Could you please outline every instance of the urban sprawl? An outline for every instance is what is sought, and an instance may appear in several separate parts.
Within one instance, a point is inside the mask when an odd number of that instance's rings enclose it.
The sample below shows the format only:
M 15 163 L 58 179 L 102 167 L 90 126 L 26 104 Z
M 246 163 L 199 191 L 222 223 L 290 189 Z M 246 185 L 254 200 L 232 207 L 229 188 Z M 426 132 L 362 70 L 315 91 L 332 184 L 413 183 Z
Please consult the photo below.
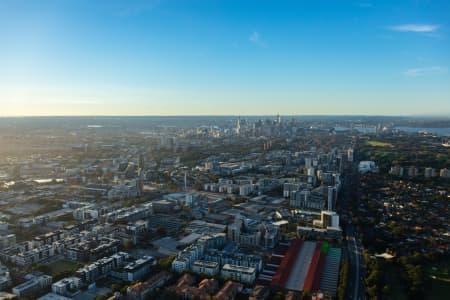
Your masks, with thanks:
M 401 130 L 407 120 L 391 118 L 320 118 L 277 117 L 120 118 L 7 118 L 0 121 L 0 299 L 267 299 L 396 299 L 400 293 L 407 299 L 428 297 L 446 275 L 449 280 L 450 152 L 449 137 L 431 132 Z

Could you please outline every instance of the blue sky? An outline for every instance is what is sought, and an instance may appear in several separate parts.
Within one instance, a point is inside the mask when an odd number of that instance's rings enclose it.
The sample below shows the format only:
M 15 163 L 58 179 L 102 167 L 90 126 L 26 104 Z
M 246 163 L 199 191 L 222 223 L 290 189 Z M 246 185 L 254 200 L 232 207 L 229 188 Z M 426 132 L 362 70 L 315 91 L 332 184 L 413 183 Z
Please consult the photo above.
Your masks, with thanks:
M 387 114 L 391 115 L 426 114 L 450 115 L 450 43 L 449 39 L 450 1 L 242 1 L 204 1 L 59 0 L 0 0 L 0 115 L 129 115 L 288 114 Z

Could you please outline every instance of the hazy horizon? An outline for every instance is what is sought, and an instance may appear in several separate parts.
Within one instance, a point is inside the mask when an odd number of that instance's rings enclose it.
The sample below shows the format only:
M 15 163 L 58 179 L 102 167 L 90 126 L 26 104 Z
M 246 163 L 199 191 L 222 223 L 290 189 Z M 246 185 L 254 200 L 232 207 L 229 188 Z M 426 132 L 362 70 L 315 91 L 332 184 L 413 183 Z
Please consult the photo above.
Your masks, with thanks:
M 239 114 L 194 114 L 174 115 L 151 115 L 147 114 L 137 115 L 119 115 L 121 114 L 113 115 L 100 114 L 84 115 L 8 115 L 0 115 L 0 118 L 78 118 L 118 118 L 122 117 L 127 118 L 190 118 L 218 117 L 223 118 L 229 117 L 236 118 L 247 118 L 245 117 L 254 118 L 260 117 L 263 118 L 270 118 L 275 117 L 278 115 L 283 118 L 298 117 L 308 117 L 317 118 L 324 117 L 326 118 L 331 117 L 344 118 L 342 117 L 357 118 L 357 117 L 368 118 L 376 117 L 383 118 L 395 118 L 418 119 L 422 118 L 425 119 L 432 119 L 441 120 L 450 119 L 450 116 L 446 114 L 431 114 L 427 115 L 413 114 L 406 114 L 402 115 L 398 114 L 324 114 L 316 113 L 318 114 L 279 114 L 275 113 L 269 114 Z

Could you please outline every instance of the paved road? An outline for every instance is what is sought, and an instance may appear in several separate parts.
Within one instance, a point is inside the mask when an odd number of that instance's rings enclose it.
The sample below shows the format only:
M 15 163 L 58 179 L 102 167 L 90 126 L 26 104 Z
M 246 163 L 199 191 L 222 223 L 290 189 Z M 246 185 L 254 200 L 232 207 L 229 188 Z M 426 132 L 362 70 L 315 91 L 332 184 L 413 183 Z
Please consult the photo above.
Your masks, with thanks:
M 349 217 L 345 224 L 347 237 L 347 252 L 350 264 L 349 281 L 347 286 L 346 299 L 353 300 L 366 300 L 365 273 L 363 248 L 354 226 Z M 358 184 L 356 180 L 356 173 L 352 172 L 345 177 L 342 192 L 342 212 L 348 212 L 349 203 L 351 190 L 354 185 Z
M 357 234 L 354 228 L 353 224 L 347 224 L 347 243 L 350 265 L 350 275 L 347 293 L 347 299 L 358 300 L 362 300 L 366 299 L 365 292 L 366 289 L 364 280 L 365 274 L 363 248 L 361 244 L 358 239 Z

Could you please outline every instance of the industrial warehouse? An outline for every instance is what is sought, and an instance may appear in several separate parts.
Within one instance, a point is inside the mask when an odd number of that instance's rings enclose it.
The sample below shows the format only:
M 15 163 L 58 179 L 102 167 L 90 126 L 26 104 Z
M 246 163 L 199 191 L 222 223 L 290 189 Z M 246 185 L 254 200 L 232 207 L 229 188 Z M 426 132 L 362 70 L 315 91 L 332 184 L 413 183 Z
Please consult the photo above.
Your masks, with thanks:
M 295 239 L 287 244 L 281 244 L 275 250 L 271 257 L 270 261 L 260 275 L 258 279 L 258 283 L 278 288 L 283 288 L 295 291 L 324 291 L 334 295 L 337 290 L 339 271 L 341 256 L 341 248 L 336 248 L 330 247 L 329 243 L 325 241 L 305 241 L 301 239 Z

